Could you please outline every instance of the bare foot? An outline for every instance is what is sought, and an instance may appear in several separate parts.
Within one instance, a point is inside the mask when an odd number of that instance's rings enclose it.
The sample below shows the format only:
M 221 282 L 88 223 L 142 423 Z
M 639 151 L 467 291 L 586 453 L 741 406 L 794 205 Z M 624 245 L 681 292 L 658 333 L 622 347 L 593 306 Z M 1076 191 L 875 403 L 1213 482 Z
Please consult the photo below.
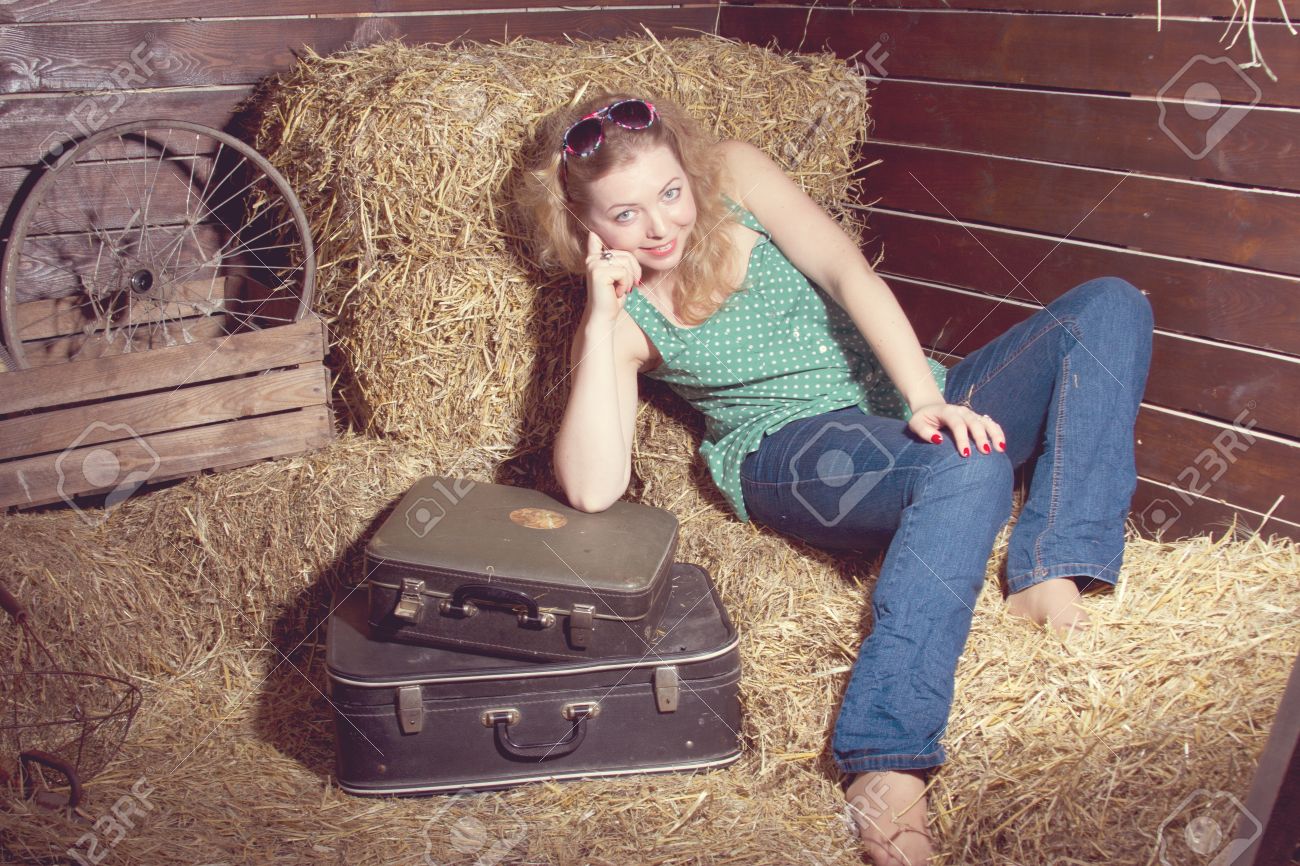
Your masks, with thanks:
M 1039 625 L 1049 624 L 1063 636 L 1077 630 L 1081 631 L 1089 628 L 1090 618 L 1079 604 L 1080 594 L 1076 583 L 1070 576 L 1042 581 L 1010 596 L 1007 603 L 1009 612 L 1013 615 L 1025 618 Z
M 846 790 L 846 809 L 856 828 L 858 838 L 864 843 L 871 861 L 876 866 L 922 866 L 929 863 L 932 851 L 931 840 L 926 824 L 925 782 L 920 775 L 909 772 L 882 771 L 857 775 Z

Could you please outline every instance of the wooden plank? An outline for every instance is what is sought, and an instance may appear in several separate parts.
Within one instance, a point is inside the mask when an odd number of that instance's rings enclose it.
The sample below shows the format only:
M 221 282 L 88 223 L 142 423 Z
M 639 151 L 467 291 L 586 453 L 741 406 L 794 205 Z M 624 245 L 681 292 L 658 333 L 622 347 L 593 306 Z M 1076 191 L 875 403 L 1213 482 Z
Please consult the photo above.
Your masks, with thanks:
M 1300 524 L 1300 496 L 1295 496 L 1295 479 L 1300 476 L 1300 445 L 1254 434 L 1252 425 L 1257 408 L 1243 409 L 1239 426 L 1234 427 L 1146 408 L 1139 412 L 1135 429 L 1137 469 L 1140 475 L 1171 485 L 1187 493 L 1226 501 L 1262 514 L 1270 512 L 1280 496 L 1286 495 L 1273 513 L 1278 519 Z M 1186 497 L 1176 495 L 1171 501 L 1179 508 L 1187 504 Z
M 1300 138 L 1300 110 L 1258 107 L 1242 115 L 1225 137 L 1201 159 L 1191 158 L 1204 148 L 1206 127 L 1181 105 L 1171 105 L 1164 115 L 1149 100 L 1069 93 L 885 79 L 875 86 L 871 99 L 874 141 L 928 146 L 1096 167 L 1237 183 L 1269 188 L 1300 190 L 1300 162 L 1292 152 L 1292 144 Z
M 0 7 L 0 24 L 13 23 L 104 21 L 181 18 L 200 19 L 210 17 L 238 18 L 275 17 L 297 15 L 376 15 L 461 10 L 471 5 L 462 0 L 283 0 L 272 5 L 260 0 L 227 0 L 197 8 L 192 0 L 27 0 L 7 0 L 7 5 Z M 564 7 L 636 5 L 640 6 L 673 5 L 674 0 L 565 0 Z M 516 0 L 473 0 L 472 8 L 518 8 L 521 4 Z
M 0 374 L 0 405 L 8 413 L 72 402 L 88 401 L 189 384 L 256 371 L 319 361 L 325 353 L 324 326 L 318 317 L 311 315 L 293 324 L 179 346 L 157 349 L 141 354 L 123 355 Z
M 34 368 L 125 354 L 150 351 L 167 346 L 224 336 L 237 329 L 238 323 L 224 313 L 216 315 L 192 317 L 174 321 L 166 326 L 135 330 L 128 335 L 121 331 L 114 332 L 111 338 L 106 338 L 102 331 L 87 335 L 71 335 L 24 344 L 23 349 L 28 366 Z M 129 335 L 131 349 L 126 349 Z
M 1082 14 L 1130 15 L 1156 19 L 1159 8 L 1147 0 L 871 0 L 870 8 L 1003 11 L 1010 12 L 1050 12 Z M 1234 14 L 1234 5 L 1220 0 L 1180 0 L 1177 5 L 1165 4 L 1162 18 L 1185 17 L 1230 19 Z M 819 0 L 729 0 L 727 5 L 740 6 L 805 6 L 820 5 Z M 1283 20 L 1280 12 L 1268 3 L 1256 7 L 1255 20 Z M 843 5 L 855 5 L 851 0 Z
M 1076 284 L 1101 276 L 1121 276 L 1147 293 L 1161 329 L 1300 356 L 1300 279 L 1146 254 L 1066 240 L 877 209 L 871 209 L 866 252 L 871 257 L 884 250 L 880 273 L 930 281 L 1045 305 Z
M 1163 541 L 1173 541 L 1207 534 L 1220 537 L 1235 523 L 1234 539 L 1242 539 L 1258 532 L 1263 539 L 1279 536 L 1300 542 L 1300 525 L 1277 519 L 1275 514 L 1265 521 L 1265 515 L 1208 498 L 1190 496 L 1170 489 L 1164 485 L 1139 476 L 1137 486 L 1131 502 L 1129 518 L 1140 537 L 1156 539 L 1158 530 Z
M 328 403 L 328 375 L 320 363 L 287 370 L 274 371 L 163 392 L 0 420 L 0 461 L 124 439 L 246 417 L 255 416 Z
M 18 329 L 24 341 L 81 333 L 89 324 L 97 324 L 102 318 L 83 295 L 77 295 L 31 301 L 20 304 L 16 309 Z M 174 300 L 164 306 L 156 304 L 133 306 L 128 313 L 114 321 L 115 326 L 123 328 L 131 325 L 189 316 L 198 311 L 215 312 L 223 308 L 225 301 L 225 276 L 209 280 L 191 281 L 175 286 L 168 296 Z
M 111 292 L 119 289 L 139 265 L 133 262 L 130 269 L 120 267 L 106 251 L 107 247 L 93 231 L 55 235 L 28 235 L 23 245 L 23 253 L 16 263 L 15 291 L 23 330 L 33 337 L 54 336 L 45 332 L 50 327 L 62 327 L 53 323 L 43 328 L 36 328 L 39 321 L 54 314 L 66 317 L 71 295 L 84 300 L 93 285 Z M 157 240 L 173 244 L 173 254 L 163 257 L 162 269 L 154 272 L 165 280 L 170 275 L 190 275 L 189 283 L 212 278 L 214 269 L 202 266 L 230 237 L 228 228 L 210 220 L 193 226 L 175 243 L 183 227 L 179 225 L 158 225 L 149 233 Z M 119 233 L 111 235 L 112 245 L 121 246 L 124 240 Z M 129 240 L 134 245 L 139 239 L 138 233 L 130 233 Z M 94 215 L 86 214 L 88 224 Z
M 843 58 L 861 52 L 876 57 L 886 76 L 963 82 L 1022 85 L 1152 97 L 1177 78 L 1171 94 L 1198 80 L 1216 85 L 1224 101 L 1300 107 L 1300 54 L 1285 24 L 1262 22 L 1254 27 L 1260 51 L 1279 79 L 1274 83 L 1261 68 L 1241 69 L 1251 59 L 1248 40 L 1243 38 L 1231 49 L 1220 43 L 1223 22 L 1166 20 L 1158 33 L 1153 20 L 1104 16 L 1052 15 L 1011 15 L 987 12 L 903 11 L 888 9 L 803 9 L 722 5 L 718 31 L 720 36 L 765 45 L 774 40 L 781 49 L 806 51 L 831 50 Z M 1208 63 L 1224 55 L 1235 65 Z
M 867 174 L 866 194 L 880 197 L 882 207 L 1096 241 L 1152 252 L 1226 263 L 1296 275 L 1300 274 L 1300 246 L 1293 242 L 1300 229 L 1300 194 L 1265 192 L 1088 169 L 1043 164 L 998 157 L 875 143 L 863 147 L 863 160 L 883 160 Z
M 253 88 L 248 86 L 194 88 L 178 91 L 114 91 L 80 95 L 48 94 L 0 97 L 0 167 L 34 166 L 70 139 L 80 140 L 104 128 L 137 120 L 152 119 L 186 120 L 220 129 L 228 128 L 241 103 L 252 95 Z M 0 201 L 8 198 L 0 192 Z
M 557 42 L 567 36 L 599 39 L 643 33 L 643 24 L 662 38 L 715 29 L 717 5 L 648 9 L 542 10 L 527 12 L 382 17 L 324 17 L 316 18 L 80 23 L 52 26 L 20 24 L 0 26 L 0 92 L 17 93 L 83 90 L 106 91 L 125 89 L 253 84 L 269 74 L 293 66 L 296 54 L 308 47 L 324 56 L 356 43 L 368 44 L 382 37 L 402 38 L 412 43 L 504 40 L 520 34 Z
M 29 507 L 96 492 L 109 492 L 110 499 L 131 495 L 140 484 L 199 472 L 205 469 L 220 469 L 266 458 L 299 454 L 321 447 L 334 438 L 331 411 L 325 406 L 313 406 L 306 409 L 103 443 L 85 448 L 0 464 L 0 507 Z
M 1254 422 L 1260 429 L 1300 439 L 1300 409 L 1292 398 L 1300 373 L 1300 361 L 1245 351 L 1226 345 L 1192 341 L 1158 332 L 1154 335 L 1150 370 L 1144 400 L 1160 406 L 1231 421 L 1247 406 Z M 922 342 L 934 350 L 963 357 L 997 338 L 1009 329 L 1032 316 L 1038 310 L 995 298 L 954 291 L 896 277 L 888 281 Z M 956 361 L 938 354 L 940 361 L 951 367 Z
M 112 231 L 137 223 L 143 200 L 147 199 L 150 228 L 164 230 L 183 225 L 190 214 L 206 219 L 206 213 L 199 213 L 203 204 L 218 208 L 225 220 L 241 220 L 244 197 L 229 198 L 254 176 L 252 164 L 240 159 L 222 160 L 210 185 L 206 184 L 212 161 L 204 157 L 161 160 L 145 159 L 101 163 L 93 153 L 86 153 L 86 161 L 60 171 L 59 176 L 48 182 L 28 234 L 47 235 L 65 234 L 72 241 L 92 227 Z M 25 196 L 30 170 L 23 168 L 0 169 L 0 200 L 16 199 L 20 192 Z
M 1245 812 L 1238 821 L 1235 838 L 1250 840 L 1248 848 L 1234 862 L 1240 866 L 1284 866 L 1295 861 L 1294 854 L 1300 842 L 1300 825 L 1295 820 L 1300 811 L 1300 656 L 1293 662 L 1287 686 L 1281 698 L 1245 804 Z

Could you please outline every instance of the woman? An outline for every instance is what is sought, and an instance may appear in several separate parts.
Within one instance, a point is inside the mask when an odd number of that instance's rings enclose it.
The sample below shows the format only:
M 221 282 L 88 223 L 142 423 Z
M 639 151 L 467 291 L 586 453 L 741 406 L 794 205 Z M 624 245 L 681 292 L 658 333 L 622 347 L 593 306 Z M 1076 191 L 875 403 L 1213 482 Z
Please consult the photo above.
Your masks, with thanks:
M 1125 520 L 1135 485 L 1133 428 L 1150 358 L 1152 314 L 1145 296 L 1125 281 L 1104 277 L 1078 286 L 949 369 L 926 358 L 904 313 L 851 238 L 759 149 L 738 141 L 713 142 L 681 109 L 663 100 L 606 92 L 554 113 L 542 123 L 525 193 L 542 264 L 586 276 L 587 303 L 573 343 L 570 397 L 553 450 L 556 476 L 574 508 L 602 511 L 624 494 L 630 478 L 639 372 L 665 381 L 704 413 L 709 424 L 700 450 L 718 487 L 737 515 L 831 550 L 889 545 L 873 595 L 874 629 L 860 648 L 831 744 L 861 839 L 876 864 L 928 863 L 925 775 L 946 759 L 939 741 L 947 722 L 954 677 L 996 534 L 1010 517 L 1013 469 L 1033 457 L 1037 462 L 1028 498 L 1011 536 L 1008 560 L 1009 608 L 1017 615 L 1062 629 L 1085 626 L 1080 590 L 1114 585 L 1122 559 Z

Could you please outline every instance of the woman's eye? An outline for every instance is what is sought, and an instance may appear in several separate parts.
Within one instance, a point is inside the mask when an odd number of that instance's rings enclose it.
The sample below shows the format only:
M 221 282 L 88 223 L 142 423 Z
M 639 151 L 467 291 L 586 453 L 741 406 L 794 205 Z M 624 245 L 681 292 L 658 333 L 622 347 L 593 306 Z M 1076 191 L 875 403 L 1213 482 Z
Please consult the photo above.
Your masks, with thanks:
M 681 188 L 671 188 L 665 192 L 665 198 L 670 201 L 675 199 L 680 196 Z
M 625 222 L 632 217 L 632 211 L 628 210 L 620 213 L 616 215 L 615 220 L 619 222 Z

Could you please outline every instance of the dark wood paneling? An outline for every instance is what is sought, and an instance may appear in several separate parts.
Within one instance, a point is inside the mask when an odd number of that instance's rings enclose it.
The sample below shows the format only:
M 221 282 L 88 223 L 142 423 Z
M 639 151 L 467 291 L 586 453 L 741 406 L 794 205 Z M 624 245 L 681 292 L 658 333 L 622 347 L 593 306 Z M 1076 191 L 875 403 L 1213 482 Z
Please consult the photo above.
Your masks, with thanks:
M 219 195 L 214 188 L 204 200 L 205 184 L 211 164 L 209 157 L 162 161 L 165 171 L 158 172 L 158 160 L 136 159 L 129 162 L 99 164 L 91 159 L 64 167 L 46 188 L 34 214 L 38 221 L 29 227 L 29 236 L 63 232 L 83 232 L 92 227 L 105 230 L 120 229 L 135 219 L 144 199 L 148 198 L 150 225 L 182 223 L 185 216 L 198 211 L 200 204 L 220 205 L 236 191 L 223 189 Z M 12 197 L 29 175 L 28 169 L 0 169 L 0 201 Z M 223 181 L 230 168 L 224 162 L 213 184 Z M 98 148 L 87 157 L 98 158 Z M 190 182 L 191 167 L 194 171 L 194 182 Z
M 1300 191 L 1300 163 L 1292 149 L 1300 139 L 1300 109 L 1259 108 L 1228 118 L 1237 122 L 1214 148 L 1205 149 L 1205 124 L 1188 114 L 1180 103 L 1162 107 L 1149 101 L 1068 93 L 902 81 L 887 77 L 874 88 L 871 103 L 875 141 L 916 144 L 1104 168 L 1120 168 L 1184 178 L 1197 178 Z
M 814 0 L 734 0 L 727 5 L 738 6 L 816 6 L 820 8 L 852 7 L 1029 12 L 1050 12 L 1082 14 L 1132 15 L 1153 19 L 1152 29 L 1159 7 L 1150 0 L 878 0 L 825 3 Z M 1166 4 L 1163 10 L 1164 21 L 1174 17 L 1195 17 L 1232 18 L 1234 10 L 1233 4 L 1224 0 L 1181 0 L 1176 5 Z M 1281 13 L 1271 4 L 1264 3 L 1256 8 L 1255 20 L 1282 20 Z
M 1199 62 L 1179 75 L 1198 55 L 1227 56 L 1238 65 L 1248 63 L 1251 54 L 1246 38 L 1229 50 L 1218 42 L 1224 28 L 1221 22 L 1165 21 L 1158 34 L 1150 20 L 1099 16 L 1022 15 L 976 12 L 933 12 L 874 9 L 837 10 L 723 6 L 720 19 L 719 35 L 760 44 L 774 40 L 783 49 L 812 51 L 829 48 L 844 58 L 882 42 L 882 47 L 874 53 L 888 76 L 980 83 L 1027 85 L 1085 91 L 1154 96 L 1175 77 L 1185 84 L 1210 76 L 1227 101 L 1248 103 L 1261 98 L 1264 104 L 1300 107 L 1300 51 L 1284 24 L 1258 23 L 1255 28 L 1258 46 L 1279 79 L 1273 83 L 1261 69 L 1248 69 L 1249 83 L 1223 64 L 1208 68 Z
M 1159 484 L 1140 477 L 1131 504 L 1129 517 L 1140 536 L 1148 538 L 1155 537 L 1157 530 L 1163 528 L 1162 540 L 1168 542 L 1209 533 L 1220 537 L 1235 520 L 1237 529 L 1234 538 L 1244 538 L 1259 531 L 1262 538 L 1267 539 L 1271 536 L 1287 537 L 1300 543 L 1300 525 L 1278 520 L 1275 513 L 1265 522 L 1262 515 L 1238 510 L 1217 500 L 1190 496 L 1173 491 Z
M 1291 436 L 1300 435 L 1300 407 L 1293 398 L 1296 381 L 1300 380 L 1300 363 L 1220 345 L 1198 343 L 1159 333 L 1154 335 L 1151 368 L 1143 399 L 1157 405 L 1232 422 L 1245 407 L 1260 429 Z M 1037 312 L 1020 304 L 953 291 L 896 277 L 887 279 L 923 343 L 935 350 L 964 357 Z M 950 367 L 955 361 L 938 356 Z
M 878 269 L 883 274 L 917 278 L 1044 305 L 1075 285 L 1100 276 L 1120 276 L 1148 293 L 1158 328 L 1242 345 L 1300 355 L 1300 279 L 1197 263 L 1045 237 L 875 210 L 869 216 L 867 249 L 872 256 L 883 248 L 884 258 Z
M 198 20 L 207 17 L 245 18 L 302 15 L 333 15 L 353 13 L 386 15 L 428 11 L 452 11 L 460 9 L 518 8 L 524 5 L 517 0 L 433 0 L 282 0 L 273 4 L 260 0 L 223 0 L 214 6 L 197 8 L 193 0 L 9 0 L 9 4 L 0 8 L 0 24 L 13 23 L 140 20 L 147 19 L 184 18 Z M 569 7 L 637 5 L 642 6 L 671 5 L 675 0 L 569 0 L 562 5 Z
M 20 305 L 23 333 L 31 338 L 73 333 L 81 328 L 43 333 L 54 326 L 48 317 L 66 317 L 73 311 L 93 315 L 88 289 L 93 285 L 102 290 L 111 285 L 117 288 L 137 267 L 131 264 L 125 273 L 118 268 L 129 259 L 116 260 L 98 238 L 89 231 L 75 235 L 27 236 L 15 269 L 14 300 Z M 213 220 L 195 225 L 185 232 L 182 226 L 153 223 L 144 242 L 169 245 L 171 252 L 156 268 L 155 276 L 161 279 L 184 275 L 187 282 L 208 281 L 215 269 L 207 264 L 231 239 L 228 229 Z M 114 242 L 133 245 L 139 242 L 140 235 L 134 233 L 128 238 L 115 237 Z
M 685 30 L 713 32 L 716 19 L 716 5 L 665 9 L 590 11 L 548 10 L 515 13 L 388 17 L 384 18 L 248 19 L 237 21 L 154 21 L 134 23 L 46 25 L 9 25 L 0 27 L 0 92 L 21 92 L 181 87 L 215 84 L 251 84 L 273 72 L 291 66 L 297 52 L 308 46 L 320 54 L 332 53 L 355 41 L 370 42 L 381 36 L 401 37 L 411 43 L 504 40 L 515 34 L 547 40 L 561 40 L 564 36 L 606 38 L 643 33 L 642 24 L 666 39 Z
M 1300 275 L 1300 247 L 1294 241 L 1300 230 L 1300 195 L 1254 191 L 995 157 L 883 144 L 869 144 L 863 150 L 864 161 L 883 160 L 868 173 L 866 195 L 881 198 L 881 206 L 968 221 L 1021 228 L 1161 253 Z
M 1287 495 L 1273 513 L 1277 518 L 1300 524 L 1300 499 L 1294 496 L 1295 479 L 1300 476 L 1300 447 L 1252 435 L 1248 425 L 1252 410 L 1248 410 L 1241 430 L 1145 409 L 1139 413 L 1135 429 L 1137 470 L 1140 475 L 1213 499 L 1226 499 L 1235 504 L 1262 514 L 1268 512 L 1281 495 Z M 1186 503 L 1180 498 L 1172 501 L 1180 507 Z
M 152 119 L 186 120 L 222 129 L 228 125 L 239 104 L 253 94 L 250 85 L 165 92 L 136 92 L 124 91 L 72 96 L 59 94 L 42 97 L 0 97 L 0 132 L 3 136 L 3 146 L 0 150 L 0 167 L 34 166 L 57 146 L 61 146 L 70 140 L 79 140 L 103 128 L 137 120 Z M 4 192 L 0 192 L 0 201 L 8 201 Z

